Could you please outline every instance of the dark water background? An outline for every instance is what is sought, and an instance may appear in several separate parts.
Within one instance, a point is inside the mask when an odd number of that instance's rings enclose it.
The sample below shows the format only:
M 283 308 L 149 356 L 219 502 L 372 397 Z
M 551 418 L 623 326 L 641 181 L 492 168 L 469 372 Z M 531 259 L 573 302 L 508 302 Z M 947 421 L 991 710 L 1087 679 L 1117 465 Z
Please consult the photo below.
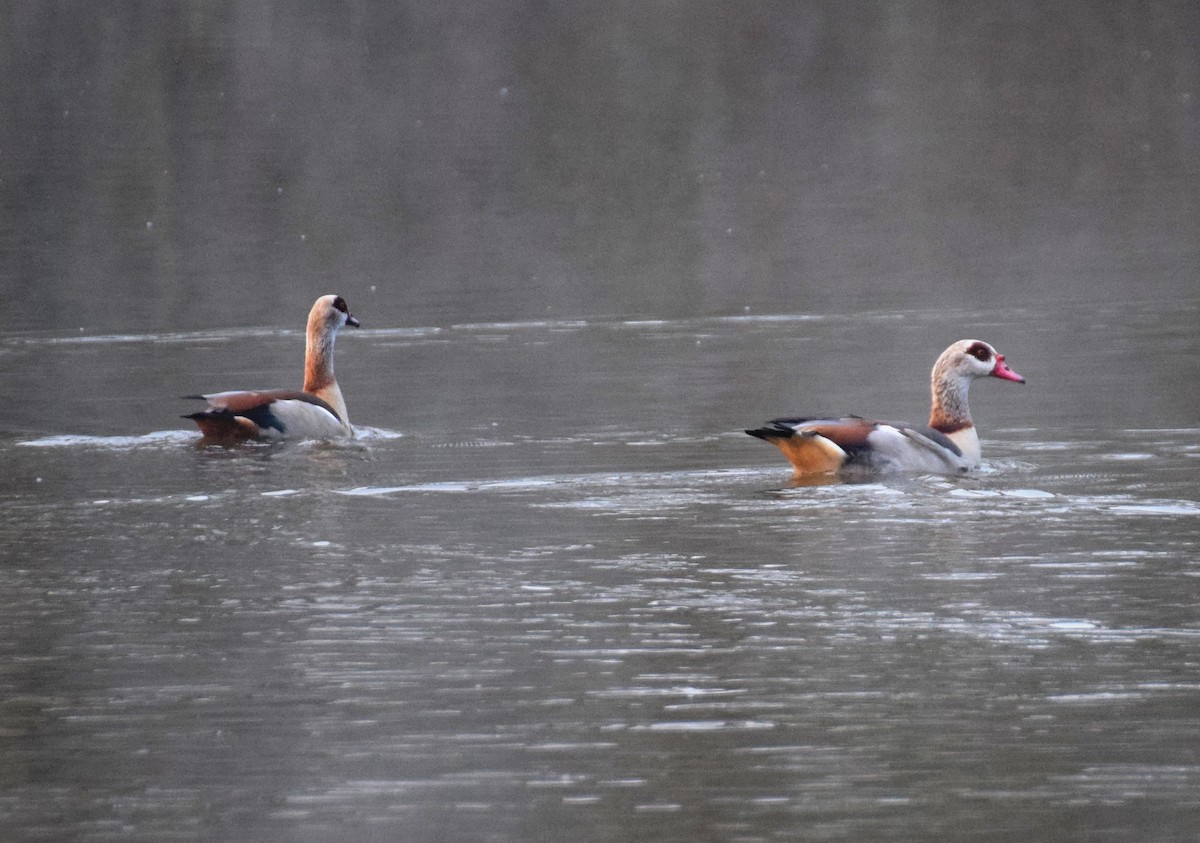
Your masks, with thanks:
M 1190 3 L 17 4 L 0 6 L 0 399 L 0 836 L 14 840 L 1194 840 L 1200 808 L 1200 438 L 1198 244 L 1200 225 L 1200 17 Z M 972 396 L 987 461 L 978 476 L 794 487 L 777 452 L 739 432 L 777 414 L 848 411 L 922 420 L 932 358 L 962 336 L 993 341 L 1030 383 L 979 382 Z M 306 309 L 323 292 L 340 292 L 366 327 L 339 338 L 338 370 L 359 440 L 213 450 L 195 448 L 182 393 L 298 384 Z

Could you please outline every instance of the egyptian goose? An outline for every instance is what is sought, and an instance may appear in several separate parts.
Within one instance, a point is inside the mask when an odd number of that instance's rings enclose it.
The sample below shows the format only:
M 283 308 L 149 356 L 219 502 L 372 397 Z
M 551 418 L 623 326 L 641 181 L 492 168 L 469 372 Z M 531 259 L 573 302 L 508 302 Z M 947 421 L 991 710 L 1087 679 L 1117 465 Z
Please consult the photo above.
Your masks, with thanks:
M 859 470 L 871 472 L 908 471 L 944 474 L 962 473 L 980 465 L 980 442 L 969 412 L 968 391 L 973 379 L 989 376 L 1024 384 L 1026 380 L 1008 367 L 1003 356 L 986 342 L 968 339 L 955 342 L 940 355 L 932 370 L 932 407 L 928 427 L 849 416 L 838 418 L 791 418 L 771 420 L 765 427 L 745 431 L 777 446 L 792 464 L 796 477 Z
M 186 397 L 207 400 L 208 410 L 183 416 L 196 421 L 205 439 L 236 442 L 252 439 L 354 437 L 343 397 L 335 377 L 333 357 L 336 334 L 344 324 L 359 328 L 360 322 L 350 314 L 345 299 L 336 295 L 326 295 L 317 299 L 309 314 L 306 333 L 305 376 L 302 391 L 280 389 L 224 392 Z

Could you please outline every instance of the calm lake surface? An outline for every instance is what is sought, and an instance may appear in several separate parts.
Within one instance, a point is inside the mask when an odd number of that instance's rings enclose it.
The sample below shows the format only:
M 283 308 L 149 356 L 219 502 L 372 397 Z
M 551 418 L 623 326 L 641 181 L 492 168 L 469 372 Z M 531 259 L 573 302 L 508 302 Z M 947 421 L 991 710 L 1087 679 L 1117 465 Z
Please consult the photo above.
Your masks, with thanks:
M 352 444 L 198 448 L 169 390 L 211 387 L 209 371 L 290 383 L 297 375 L 300 331 L 24 338 L 2 344 L 7 373 L 84 372 L 106 399 L 70 401 L 57 392 L 10 413 L 25 430 L 0 438 L 3 484 L 1 815 L 8 830 L 26 839 L 404 839 L 408 840 L 629 839 L 1190 839 L 1200 804 L 1200 627 L 1197 623 L 1200 438 L 1192 396 L 1167 396 L 1151 422 L 1122 401 L 1113 422 L 1079 423 L 1077 408 L 1197 366 L 1197 303 L 1168 309 L 1085 307 L 1055 315 L 1008 311 L 954 315 L 953 321 L 995 341 L 1030 383 L 978 382 L 973 395 L 988 463 L 972 478 L 888 478 L 876 483 L 793 487 L 779 453 L 738 431 L 771 413 L 845 397 L 857 409 L 924 410 L 927 362 L 942 346 L 946 314 L 789 315 L 664 321 L 593 320 L 344 331 L 338 368 L 361 438 Z M 927 350 L 864 368 L 863 384 L 830 375 L 852 322 L 884 347 Z M 1067 320 L 1107 326 L 1105 344 L 1056 356 L 1027 352 Z M 249 348 L 281 361 L 279 372 L 244 365 Z M 72 418 L 37 431 L 36 418 Z
M 1200 810 L 1200 114 L 1200 21 L 1193 4 L 728 2 L 7 3 L 0 14 L 0 580 L 0 839 L 7 841 L 778 841 L 1196 841 Z M 933 359 L 961 337 L 991 341 L 1029 383 L 977 382 L 971 398 L 986 460 L 978 474 L 794 486 L 780 453 L 741 431 L 780 415 L 846 413 L 924 421 Z M 339 335 L 337 366 L 357 440 L 198 448 L 188 393 L 299 385 L 307 308 L 319 294 L 341 293 L 365 327 Z

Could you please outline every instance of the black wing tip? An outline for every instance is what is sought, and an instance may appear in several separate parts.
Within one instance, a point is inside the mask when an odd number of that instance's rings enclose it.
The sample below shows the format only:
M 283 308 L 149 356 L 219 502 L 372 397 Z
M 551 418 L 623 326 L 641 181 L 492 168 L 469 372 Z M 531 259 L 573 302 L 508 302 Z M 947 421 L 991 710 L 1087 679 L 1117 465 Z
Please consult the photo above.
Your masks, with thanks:
M 781 438 L 789 438 L 796 433 L 792 428 L 773 422 L 768 422 L 771 426 L 753 429 L 746 429 L 744 432 L 748 435 L 768 441 Z
M 189 419 L 195 421 L 203 419 L 224 418 L 233 418 L 235 414 L 226 409 L 210 408 L 210 409 L 194 413 L 182 415 L 181 418 Z
M 809 423 L 826 419 L 839 418 L 836 416 L 806 415 L 774 418 L 765 423 L 764 427 L 753 429 L 746 429 L 746 433 L 759 438 L 791 438 L 800 432 L 798 428 Z

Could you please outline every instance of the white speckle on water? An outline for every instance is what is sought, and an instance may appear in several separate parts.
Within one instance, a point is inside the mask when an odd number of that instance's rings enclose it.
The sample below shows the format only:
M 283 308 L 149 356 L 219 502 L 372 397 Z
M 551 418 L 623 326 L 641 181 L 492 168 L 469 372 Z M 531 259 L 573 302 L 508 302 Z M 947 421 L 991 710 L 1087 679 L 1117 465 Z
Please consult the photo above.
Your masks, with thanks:
M 62 448 L 93 448 L 117 450 L 130 449 L 146 446 L 172 445 L 192 442 L 196 438 L 193 431 L 165 430 L 137 436 L 98 436 L 76 435 L 53 435 L 30 440 L 17 441 L 16 445 L 24 447 Z
M 1017 489 L 1007 490 L 985 489 L 954 489 L 948 494 L 953 497 L 974 498 L 991 498 L 1002 497 L 1035 500 L 1050 499 L 1056 497 L 1053 493 L 1035 489 Z
M 986 498 L 999 497 L 1000 493 L 995 490 L 969 489 L 961 489 L 957 488 L 952 490 L 948 493 L 951 497 L 970 498 Z
M 1122 514 L 1137 515 L 1200 515 L 1200 505 L 1181 502 L 1176 503 L 1119 505 L 1111 507 L 1110 512 Z

